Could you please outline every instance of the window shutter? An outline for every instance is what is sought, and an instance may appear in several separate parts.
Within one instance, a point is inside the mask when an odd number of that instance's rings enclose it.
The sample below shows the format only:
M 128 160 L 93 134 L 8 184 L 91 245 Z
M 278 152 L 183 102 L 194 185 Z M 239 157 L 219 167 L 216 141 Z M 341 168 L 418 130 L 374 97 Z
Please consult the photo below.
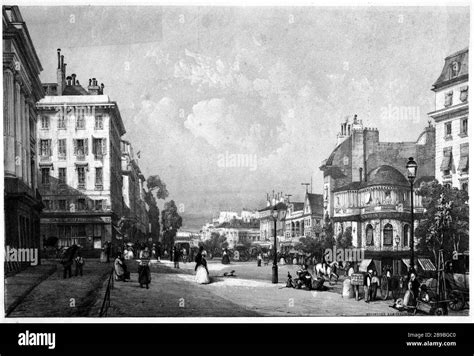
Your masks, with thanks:
M 97 154 L 96 144 L 96 140 L 92 135 L 91 139 L 92 145 L 92 154 L 95 155 Z
M 77 139 L 75 139 L 73 140 L 74 148 L 74 155 L 77 155 L 78 147 L 77 143 Z
M 48 156 L 52 156 L 52 139 L 49 139 L 48 142 Z
M 39 140 L 38 145 L 38 155 L 42 155 L 42 140 Z
M 102 138 L 102 155 L 106 155 L 107 151 L 107 146 L 106 142 L 107 140 L 106 138 Z
M 87 155 L 88 155 L 88 138 L 84 139 L 84 154 Z
M 460 154 L 462 157 L 470 155 L 469 154 L 469 143 L 464 143 L 460 145 Z
M 103 201 L 102 199 L 102 210 L 104 210 L 104 212 L 107 208 L 107 206 L 106 202 L 107 202 L 105 198 Z

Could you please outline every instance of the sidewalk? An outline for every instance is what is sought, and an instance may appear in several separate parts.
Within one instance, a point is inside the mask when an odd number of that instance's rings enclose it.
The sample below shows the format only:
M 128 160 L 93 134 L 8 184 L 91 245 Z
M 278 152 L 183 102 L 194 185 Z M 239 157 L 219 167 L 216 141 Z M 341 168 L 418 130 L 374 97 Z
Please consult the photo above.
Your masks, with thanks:
M 113 264 L 100 263 L 98 260 L 86 260 L 83 277 L 72 277 L 64 280 L 62 266 L 59 266 L 56 273 L 52 273 L 48 276 L 37 283 L 35 288 L 32 288 L 11 311 L 8 317 L 84 317 L 89 315 L 90 310 L 96 301 L 103 283 L 112 269 Z M 12 283 L 6 286 L 7 293 L 12 296 L 16 288 L 19 283 Z
M 56 271 L 57 265 L 55 262 L 43 260 L 41 265 L 35 266 L 30 266 L 12 276 L 5 278 L 5 316 L 9 316 L 9 313 L 17 307 L 34 288 Z

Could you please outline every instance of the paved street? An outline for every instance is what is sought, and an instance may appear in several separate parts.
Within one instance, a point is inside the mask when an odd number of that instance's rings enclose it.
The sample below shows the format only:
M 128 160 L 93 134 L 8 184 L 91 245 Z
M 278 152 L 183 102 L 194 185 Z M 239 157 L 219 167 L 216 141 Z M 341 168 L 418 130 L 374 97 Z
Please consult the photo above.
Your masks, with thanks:
M 285 288 L 286 276 L 288 270 L 294 277 L 297 266 L 291 265 L 279 266 L 279 284 L 271 284 L 271 264 L 267 266 L 257 267 L 255 262 L 223 264 L 218 260 L 209 261 L 209 269 L 212 283 L 208 285 L 199 285 L 194 280 L 194 263 L 180 264 L 180 269 L 174 269 L 172 262 L 166 260 L 152 264 L 152 282 L 149 289 L 141 288 L 138 283 L 137 265 L 135 261 L 127 261 L 131 274 L 131 282 L 115 282 L 111 294 L 111 305 L 108 311 L 107 317 L 218 317 L 345 316 L 373 316 L 404 315 L 391 308 L 392 301 L 378 301 L 368 304 L 361 300 L 345 299 L 341 297 L 341 282 L 324 292 L 318 292 Z M 84 276 L 63 280 L 61 266 L 52 275 L 44 265 L 34 273 L 30 270 L 9 279 L 7 286 L 7 296 L 11 299 L 22 290 L 27 291 L 25 283 L 34 274 L 36 283 L 28 294 L 22 297 L 9 315 L 11 317 L 98 317 L 105 293 L 107 281 L 112 265 L 90 260 L 85 267 Z M 468 309 L 458 313 L 450 312 L 450 316 L 468 316 Z M 224 277 L 223 273 L 235 270 L 236 277 Z M 42 270 L 45 277 L 38 277 Z
M 84 273 L 83 277 L 72 277 L 68 279 L 63 279 L 63 274 L 62 266 L 59 265 L 56 272 L 50 275 L 35 287 L 31 291 L 13 310 L 8 317 L 81 317 L 88 316 L 95 301 L 99 296 L 101 285 L 112 268 L 112 264 L 99 263 L 98 261 L 88 260 L 84 268 Z M 15 279 L 20 281 L 24 279 L 21 271 Z M 8 296 L 10 286 L 6 284 L 6 293 Z M 12 280 L 11 286 L 14 291 L 15 285 Z
M 271 283 L 271 265 L 259 268 L 253 262 L 224 265 L 217 261 L 210 261 L 209 268 L 213 283 L 206 285 L 195 284 L 193 271 L 194 263 L 180 264 L 180 270 L 175 270 L 171 261 L 163 261 L 152 266 L 152 282 L 149 290 L 139 287 L 136 273 L 131 274 L 131 282 L 116 282 L 112 294 L 108 317 L 203 317 L 268 316 L 369 316 L 404 315 L 391 308 L 392 301 L 378 301 L 368 304 L 361 300 L 345 299 L 341 297 L 340 284 L 324 292 L 314 292 L 285 288 L 286 274 L 289 269 L 294 276 L 295 266 L 279 266 L 279 284 L 275 285 Z M 235 269 L 237 277 L 223 277 L 223 273 Z M 459 315 L 468 315 L 466 310 Z

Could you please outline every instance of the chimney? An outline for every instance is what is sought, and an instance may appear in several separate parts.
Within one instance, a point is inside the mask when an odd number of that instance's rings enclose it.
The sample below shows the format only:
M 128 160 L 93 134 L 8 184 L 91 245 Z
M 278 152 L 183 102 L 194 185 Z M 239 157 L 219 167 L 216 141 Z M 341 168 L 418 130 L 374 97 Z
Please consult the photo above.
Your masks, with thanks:
M 100 94 L 103 94 L 105 85 L 102 83 L 101 84 Z
M 72 85 L 75 86 L 76 84 L 76 74 L 72 74 Z
M 361 166 L 359 169 L 359 174 L 360 182 L 364 181 L 363 180 L 363 169 Z
M 72 78 L 71 76 L 67 76 L 69 77 L 66 77 L 66 81 L 68 87 L 69 85 L 70 87 Z
M 57 93 L 60 97 L 61 96 L 64 90 L 65 86 L 64 73 L 64 69 L 63 62 L 64 56 L 61 55 L 61 50 L 59 47 L 57 50 L 58 65 L 57 72 L 57 84 L 58 88 Z
M 97 82 L 96 78 L 91 78 L 93 79 L 89 79 L 89 82 L 88 91 L 90 95 L 99 95 L 100 93 L 100 88 L 97 84 Z

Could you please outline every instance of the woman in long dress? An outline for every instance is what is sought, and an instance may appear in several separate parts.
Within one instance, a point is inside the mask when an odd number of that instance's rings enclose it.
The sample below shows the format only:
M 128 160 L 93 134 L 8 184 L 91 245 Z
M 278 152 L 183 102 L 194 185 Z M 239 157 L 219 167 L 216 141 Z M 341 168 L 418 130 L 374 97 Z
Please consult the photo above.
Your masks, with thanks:
M 196 282 L 200 284 L 209 284 L 210 282 L 209 274 L 207 266 L 207 262 L 205 258 L 205 253 L 203 253 L 203 247 L 201 246 L 197 255 L 196 256 L 195 260 L 196 264 L 195 268 L 196 274 Z

